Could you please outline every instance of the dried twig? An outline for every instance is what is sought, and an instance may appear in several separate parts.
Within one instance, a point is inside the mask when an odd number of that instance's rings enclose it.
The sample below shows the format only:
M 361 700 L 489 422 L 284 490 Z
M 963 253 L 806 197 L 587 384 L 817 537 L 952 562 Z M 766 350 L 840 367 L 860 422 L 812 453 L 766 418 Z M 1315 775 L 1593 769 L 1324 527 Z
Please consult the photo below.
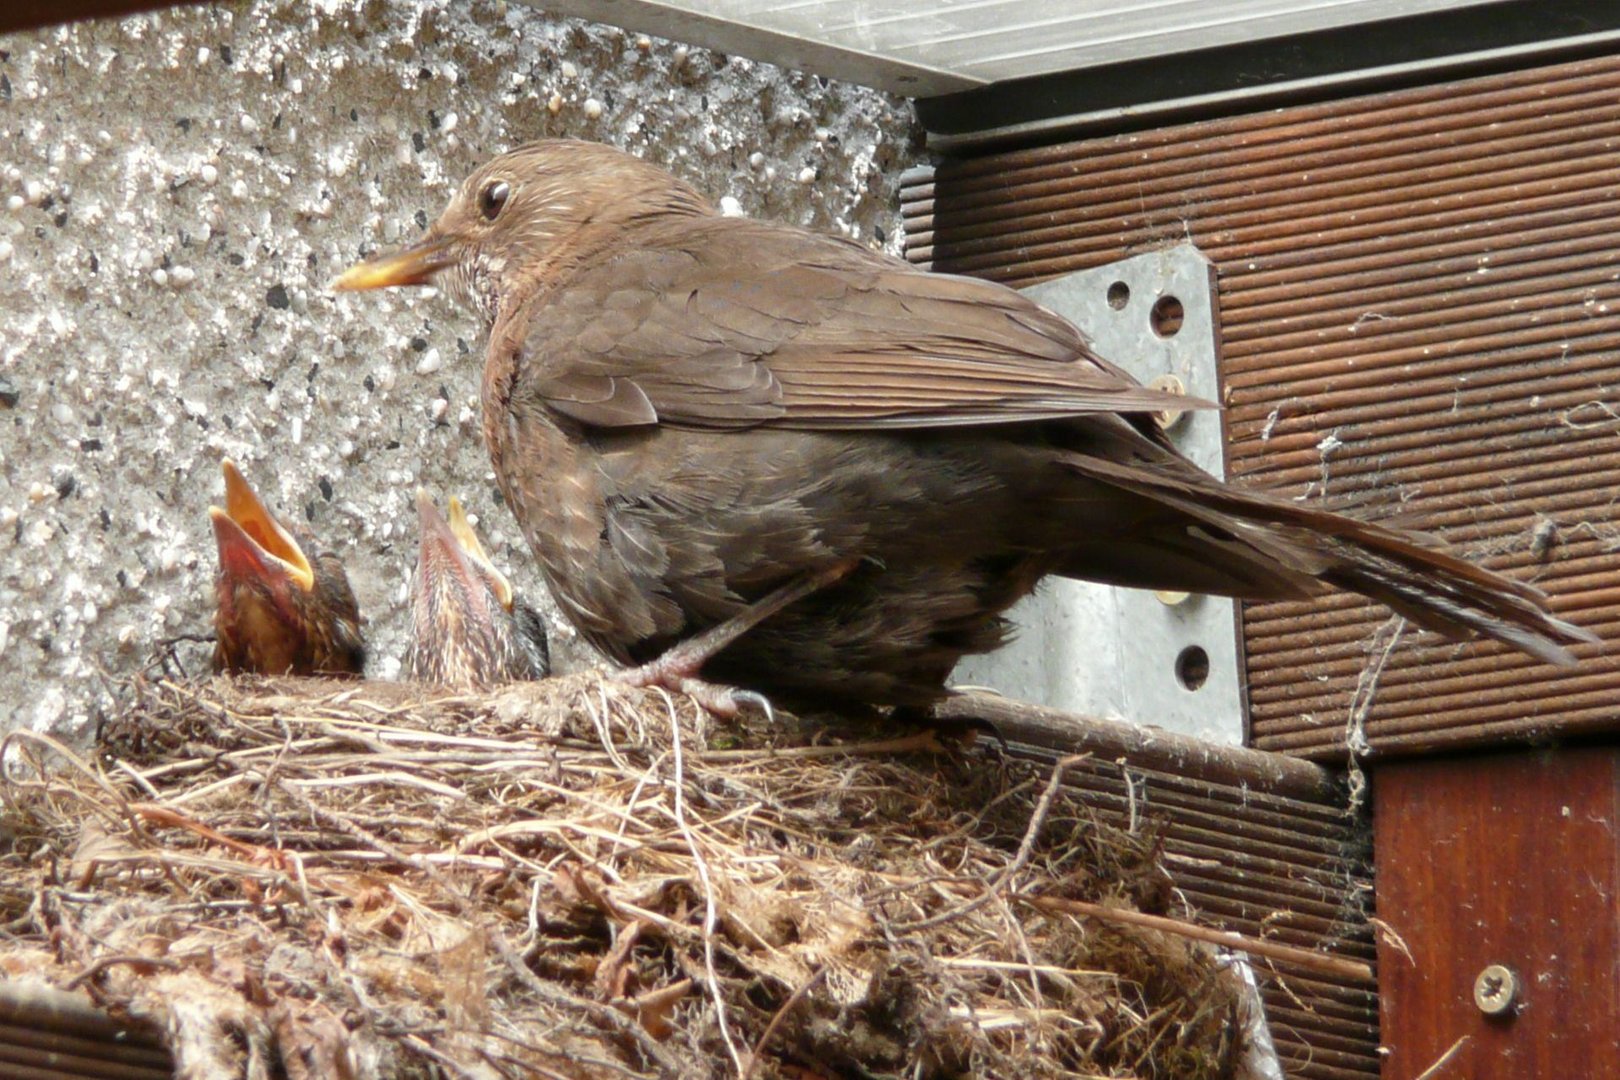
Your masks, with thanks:
M 801 1000 L 822 980 L 826 973 L 826 967 L 819 967 L 813 974 L 796 988 L 776 1011 L 760 1036 L 749 1056 L 741 1075 L 741 1080 L 750 1080 L 756 1071 L 766 1047 L 786 1017 Z
M 63 983 L 62 989 L 70 991 L 95 978 L 110 967 L 126 965 L 140 967 L 144 966 L 169 970 L 177 970 L 180 966 L 179 962 L 169 958 L 138 955 L 109 955 L 100 957 Z
M 497 927 L 483 926 L 498 954 L 514 976 L 532 992 L 554 1000 L 562 1000 L 622 1035 L 628 1035 L 667 1077 L 691 1076 L 689 1064 L 680 1061 L 654 1040 L 637 1024 L 628 1021 L 610 1007 L 569 994 L 539 980 L 515 952 Z M 430 863 L 412 857 L 356 825 L 341 815 L 318 806 L 305 795 L 284 785 L 283 789 L 304 806 L 308 812 L 402 864 L 420 870 L 437 885 L 443 897 L 455 907 L 458 913 L 477 926 L 481 921 L 466 899 L 440 871 Z
M 1438 1059 L 1416 1076 L 1413 1080 L 1430 1080 L 1439 1075 L 1440 1071 L 1451 1061 L 1470 1040 L 1470 1036 L 1464 1035 L 1458 1038 Z
M 714 961 L 714 936 L 718 921 L 718 910 L 711 873 L 696 836 L 687 822 L 684 807 L 684 787 L 686 782 L 678 718 L 673 701 L 663 687 L 657 689 L 667 708 L 671 732 L 674 774 L 672 780 L 674 817 L 690 852 L 703 889 L 705 912 L 702 927 L 705 971 L 721 1038 L 740 1076 L 746 1071 L 741 1055 L 733 1039 L 727 1017 L 726 1007 Z
M 1060 787 L 1063 774 L 1068 768 L 1087 759 L 1088 755 L 1072 755 L 1061 759 L 1054 764 L 1045 788 L 1031 815 L 1028 827 L 1015 857 L 978 896 L 964 904 L 922 920 L 891 924 L 889 931 L 896 934 L 913 933 L 931 928 L 959 918 L 978 909 L 996 896 L 1001 888 L 1026 866 L 1033 851 L 1035 842 Z
M 1064 898 L 1013 893 L 1011 898 L 1048 913 L 1075 915 L 1142 927 L 1201 941 L 1310 969 L 1319 973 L 1366 983 L 1375 983 L 1375 975 L 1370 965 L 1247 936 L 1235 932 L 1219 930 L 1171 918 Z

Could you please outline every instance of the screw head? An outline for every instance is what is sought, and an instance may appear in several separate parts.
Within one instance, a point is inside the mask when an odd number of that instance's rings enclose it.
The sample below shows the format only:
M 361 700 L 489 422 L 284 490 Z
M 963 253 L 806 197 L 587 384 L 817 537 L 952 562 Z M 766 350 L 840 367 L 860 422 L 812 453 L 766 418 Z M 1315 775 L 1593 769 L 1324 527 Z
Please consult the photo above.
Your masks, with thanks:
M 1483 1014 L 1494 1017 L 1509 1015 L 1516 1009 L 1519 988 L 1516 976 L 1509 968 L 1500 964 L 1491 964 L 1483 969 L 1476 978 L 1473 990 L 1475 1004 Z
M 1149 388 L 1184 397 L 1187 393 L 1185 385 L 1180 378 L 1172 374 L 1163 374 L 1152 379 L 1147 384 Z M 1186 410 L 1163 410 L 1153 414 L 1155 421 L 1162 430 L 1168 431 L 1177 426 L 1186 415 Z

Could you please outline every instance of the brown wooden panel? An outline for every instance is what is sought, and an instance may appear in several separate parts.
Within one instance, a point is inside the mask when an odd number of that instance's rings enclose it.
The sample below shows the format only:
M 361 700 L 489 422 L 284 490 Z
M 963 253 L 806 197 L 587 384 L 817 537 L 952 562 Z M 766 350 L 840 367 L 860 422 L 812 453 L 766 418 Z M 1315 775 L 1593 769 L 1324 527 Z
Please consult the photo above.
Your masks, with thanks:
M 1386 764 L 1375 773 L 1375 841 L 1378 912 L 1411 950 L 1410 960 L 1386 940 L 1379 945 L 1382 1035 L 1389 1052 L 1385 1077 L 1415 1078 L 1457 1046 L 1435 1079 L 1520 1080 L 1535 1077 L 1620 1077 L 1620 910 L 1620 864 L 1616 820 L 1620 748 L 1591 748 L 1469 758 L 1442 758 Z M 1523 986 L 1521 1008 L 1509 1019 L 1487 1019 L 1472 1000 L 1475 978 L 1490 963 L 1513 969 Z
M 1164 732 L 1146 733 L 1116 723 L 1094 721 L 975 695 L 952 703 L 957 714 L 992 718 L 1017 757 L 1048 761 L 1080 749 L 1092 756 L 1065 773 L 1065 784 L 1102 820 L 1127 829 L 1152 823 L 1163 843 L 1164 863 L 1177 897 L 1193 906 L 1202 922 L 1367 964 L 1376 956 L 1371 927 L 1370 831 L 1365 815 L 1350 813 L 1339 778 L 1317 767 L 1276 755 L 1206 744 Z M 1259 964 L 1257 973 L 1279 1051 L 1292 1080 L 1371 1080 L 1379 1075 L 1379 1035 L 1375 988 L 1370 982 L 1279 964 Z
M 944 163 L 914 177 L 903 192 L 910 258 L 939 270 L 974 273 L 1020 286 L 1190 237 L 1218 265 L 1228 428 L 1233 472 L 1294 497 L 1328 498 L 1444 536 L 1464 554 L 1548 589 L 1561 613 L 1619 643 L 1620 636 L 1620 230 L 1620 58 L 1603 58 Z M 1375 753 L 1407 753 L 1620 727 L 1620 658 L 1588 647 L 1578 668 L 1552 669 L 1487 641 L 1459 647 L 1410 631 L 1387 658 L 1364 720 Z M 1253 745 L 1328 761 L 1343 760 L 1345 724 L 1387 612 L 1349 596 L 1299 603 L 1248 605 L 1244 614 Z
M 32 981 L 12 981 L 0 976 L 0 1075 L 12 1080 L 72 1080 L 95 1077 L 105 1080 L 163 1080 L 174 1075 L 172 1056 L 161 1044 L 158 1033 L 144 1023 L 120 1022 L 90 1003 L 88 996 L 64 992 Z

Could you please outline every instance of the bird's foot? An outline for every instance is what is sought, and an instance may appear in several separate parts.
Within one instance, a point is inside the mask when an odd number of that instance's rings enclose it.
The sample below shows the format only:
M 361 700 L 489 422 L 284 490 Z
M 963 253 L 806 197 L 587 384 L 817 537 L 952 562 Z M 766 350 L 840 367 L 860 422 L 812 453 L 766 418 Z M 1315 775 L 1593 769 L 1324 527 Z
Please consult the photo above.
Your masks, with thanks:
M 765 696 L 753 691 L 703 680 L 683 667 L 679 659 L 671 663 L 671 657 L 680 647 L 676 647 L 652 662 L 615 674 L 616 680 L 638 687 L 660 687 L 686 695 L 710 714 L 724 720 L 736 720 L 741 714 L 744 706 L 752 706 L 765 716 L 767 722 L 774 724 L 776 719 L 775 709 Z
M 703 665 L 738 638 L 787 606 L 842 579 L 862 562 L 854 557 L 802 575 L 755 602 L 737 614 L 672 647 L 652 661 L 614 676 L 621 681 L 641 687 L 659 686 L 688 695 L 712 714 L 728 720 L 738 717 L 744 704 L 752 705 L 774 723 L 775 713 L 768 699 L 756 692 L 709 682 L 698 677 Z

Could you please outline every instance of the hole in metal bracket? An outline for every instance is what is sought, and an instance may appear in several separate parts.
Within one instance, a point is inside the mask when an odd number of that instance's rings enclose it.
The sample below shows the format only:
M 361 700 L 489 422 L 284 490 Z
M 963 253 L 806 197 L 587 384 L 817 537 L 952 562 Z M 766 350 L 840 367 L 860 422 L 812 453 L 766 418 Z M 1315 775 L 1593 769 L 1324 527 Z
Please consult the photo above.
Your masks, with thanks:
M 1175 661 L 1175 673 L 1178 680 L 1187 691 L 1196 691 L 1204 685 L 1210 675 L 1210 661 L 1205 649 L 1197 645 L 1190 645 L 1181 650 Z
M 1184 308 L 1180 300 L 1172 295 L 1164 295 L 1155 302 L 1150 314 L 1150 324 L 1154 332 L 1161 338 L 1173 337 L 1181 328 L 1185 315 Z
M 1127 305 L 1130 295 L 1130 289 L 1127 283 L 1121 280 L 1117 280 L 1108 287 L 1106 295 L 1107 301 L 1110 307 L 1115 310 L 1122 310 Z

